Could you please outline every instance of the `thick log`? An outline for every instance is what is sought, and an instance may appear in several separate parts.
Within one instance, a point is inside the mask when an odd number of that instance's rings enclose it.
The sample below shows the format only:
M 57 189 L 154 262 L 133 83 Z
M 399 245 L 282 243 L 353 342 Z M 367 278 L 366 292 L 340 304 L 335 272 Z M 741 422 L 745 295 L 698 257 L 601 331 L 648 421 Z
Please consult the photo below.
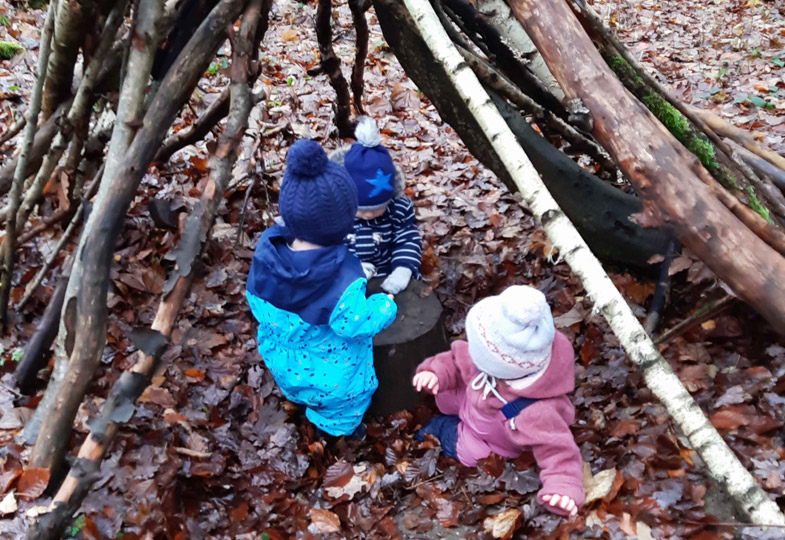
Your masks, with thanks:
M 420 401 L 422 396 L 410 383 L 418 365 L 427 358 L 449 349 L 449 344 L 444 327 L 444 319 L 441 305 L 433 292 L 427 292 L 427 288 L 422 282 L 413 280 L 404 291 L 394 297 L 398 308 L 396 319 L 392 325 L 376 336 L 373 341 L 374 366 L 379 383 L 368 412 L 372 415 L 383 416 L 402 409 L 413 409 Z M 381 292 L 382 277 L 369 281 L 368 294 Z
M 630 218 L 643 209 L 641 201 L 636 197 L 616 189 L 589 173 L 535 132 L 516 109 L 500 98 L 494 98 L 495 103 L 559 204 L 574 223 L 593 251 L 604 261 L 640 268 L 649 267 L 648 261 L 655 255 L 664 255 L 669 237 L 661 230 L 641 227 Z M 392 0 L 375 0 L 375 10 L 385 37 L 408 75 L 435 105 L 441 117 L 454 128 L 472 153 L 499 177 L 513 193 L 518 190 L 493 148 L 480 134 L 477 123 L 451 83 L 447 74 L 425 45 L 405 10 L 401 8 L 400 3 Z
M 552 73 L 570 99 L 580 99 L 594 116 L 594 138 L 603 145 L 629 179 L 644 202 L 647 211 L 656 223 L 670 228 L 681 243 L 696 255 L 779 332 L 785 334 L 785 269 L 785 259 L 750 230 L 717 199 L 718 193 L 709 187 L 714 180 L 700 164 L 647 109 L 628 92 L 606 64 L 564 0 L 540 3 L 529 0 L 513 0 L 509 2 L 513 12 L 542 54 Z

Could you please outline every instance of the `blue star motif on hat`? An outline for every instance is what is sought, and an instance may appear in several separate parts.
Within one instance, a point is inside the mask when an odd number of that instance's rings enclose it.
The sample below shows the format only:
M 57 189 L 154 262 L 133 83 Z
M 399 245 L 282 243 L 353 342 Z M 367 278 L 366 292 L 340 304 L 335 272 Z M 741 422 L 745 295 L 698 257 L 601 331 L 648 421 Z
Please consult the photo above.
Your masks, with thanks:
M 375 178 L 367 179 L 365 181 L 374 186 L 373 190 L 369 193 L 368 198 L 373 197 L 380 194 L 385 191 L 394 191 L 390 182 L 392 175 L 388 174 L 385 175 L 381 169 L 377 169 Z

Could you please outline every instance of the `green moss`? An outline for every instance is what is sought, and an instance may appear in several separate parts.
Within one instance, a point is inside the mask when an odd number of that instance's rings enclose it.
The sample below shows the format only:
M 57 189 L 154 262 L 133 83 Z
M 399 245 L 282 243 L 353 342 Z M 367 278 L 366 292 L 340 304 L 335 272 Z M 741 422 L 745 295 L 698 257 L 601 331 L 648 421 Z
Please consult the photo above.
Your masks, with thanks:
M 714 173 L 719 167 L 715 154 L 714 147 L 705 135 L 693 131 L 685 117 L 662 97 L 658 94 L 651 93 L 643 96 L 642 101 L 647 107 L 688 150 L 693 153 L 710 172 Z M 731 179 L 730 183 L 735 184 L 735 179 Z
M 633 85 L 637 88 L 643 84 L 643 80 L 624 58 L 619 55 L 608 55 L 604 57 L 606 62 L 619 77 L 621 79 Z
M 745 189 L 746 194 L 748 199 L 748 206 L 754 211 L 762 216 L 767 222 L 771 223 L 772 221 L 770 217 L 768 209 L 763 206 L 757 196 L 752 187 L 748 185 Z
M 7 41 L 0 41 L 0 58 L 5 59 L 10 59 L 17 53 L 23 50 L 22 46 L 16 43 Z

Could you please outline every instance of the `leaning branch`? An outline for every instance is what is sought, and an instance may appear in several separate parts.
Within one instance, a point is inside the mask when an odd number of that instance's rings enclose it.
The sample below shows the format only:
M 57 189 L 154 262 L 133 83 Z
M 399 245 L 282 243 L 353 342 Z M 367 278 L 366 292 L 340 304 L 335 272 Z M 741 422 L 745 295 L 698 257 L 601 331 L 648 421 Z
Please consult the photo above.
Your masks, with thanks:
M 331 22 L 332 4 L 331 0 L 318 0 L 318 5 L 315 20 L 316 31 L 320 54 L 320 71 L 328 75 L 331 85 L 334 89 L 337 97 L 335 105 L 336 125 L 341 138 L 353 137 L 354 127 L 351 117 L 351 106 L 349 88 L 341 70 L 341 61 L 335 54 L 332 44 L 332 35 Z
M 89 436 L 80 449 L 76 466 L 72 468 L 50 505 L 49 512 L 41 517 L 31 533 L 35 539 L 56 538 L 69 522 L 93 482 L 101 460 L 118 429 L 118 423 L 127 421 L 131 416 L 135 402 L 149 384 L 169 341 L 176 318 L 187 296 L 197 266 L 189 262 L 186 268 L 178 267 L 170 278 L 174 278 L 174 286 L 161 300 L 156 317 L 148 334 L 147 345 L 141 344 L 137 362 L 130 371 L 124 373 L 113 387 L 100 413 L 91 423 Z M 210 174 L 199 204 L 187 221 L 177 251 L 191 262 L 197 259 L 202 251 L 230 178 L 233 165 L 236 160 L 237 148 L 246 128 L 253 101 L 250 94 L 249 77 L 250 59 L 257 49 L 255 37 L 261 16 L 266 18 L 271 4 L 271 0 L 251 0 L 243 16 L 239 34 L 235 39 L 232 64 L 231 104 L 227 126 L 210 161 Z
M 5 328 L 8 305 L 13 271 L 17 221 L 17 213 L 21 200 L 22 188 L 25 177 L 28 156 L 32 148 L 38 119 L 41 108 L 43 82 L 45 78 L 48 60 L 51 47 L 51 40 L 55 10 L 57 9 L 57 0 L 52 0 L 49 6 L 41 38 L 36 82 L 32 90 L 25 131 L 25 135 L 20 154 L 17 162 L 9 197 L 9 211 L 6 219 L 5 234 L 5 240 L 2 251 L 3 263 L 0 273 L 0 325 Z
M 622 344 L 629 357 L 642 371 L 647 384 L 666 407 L 688 437 L 714 476 L 743 507 L 755 522 L 778 525 L 785 524 L 785 519 L 776 504 L 771 501 L 727 446 L 654 346 L 628 305 L 596 258 L 552 197 L 479 81 L 452 44 L 427 0 L 403 0 L 428 46 L 445 67 L 456 88 L 472 111 L 485 136 L 499 156 L 521 192 L 525 204 L 542 225 L 554 245 L 564 257 Z M 536 1 L 518 3 L 518 8 L 531 17 Z
M 243 0 L 221 0 L 195 32 L 165 77 L 145 116 L 144 123 L 135 136 L 118 168 L 118 174 L 111 176 L 107 173 L 90 218 L 96 225 L 94 230 L 87 226 L 83 234 L 87 236 L 80 256 L 82 263 L 73 347 L 68 364 L 68 371 L 51 408 L 44 417 L 31 457 L 31 466 L 53 470 L 59 465 L 64 454 L 77 410 L 91 381 L 105 345 L 105 327 L 107 315 L 106 299 L 114 244 L 139 183 L 177 112 L 187 99 L 218 48 L 225 38 L 225 30 L 238 16 L 243 6 Z M 69 302 L 66 298 L 66 310 Z

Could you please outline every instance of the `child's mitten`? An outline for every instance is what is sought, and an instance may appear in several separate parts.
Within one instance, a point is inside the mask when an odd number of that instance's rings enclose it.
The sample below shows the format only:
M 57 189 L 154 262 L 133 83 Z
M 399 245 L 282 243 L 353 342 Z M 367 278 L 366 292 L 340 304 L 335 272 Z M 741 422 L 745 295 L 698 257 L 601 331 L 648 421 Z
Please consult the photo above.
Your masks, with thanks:
M 361 262 L 362 266 L 366 279 L 369 280 L 375 276 L 377 272 L 375 265 L 371 263 L 367 262 Z
M 404 290 L 408 285 L 412 275 L 412 270 L 404 267 L 397 267 L 392 272 L 384 281 L 381 286 L 384 291 L 394 295 Z

